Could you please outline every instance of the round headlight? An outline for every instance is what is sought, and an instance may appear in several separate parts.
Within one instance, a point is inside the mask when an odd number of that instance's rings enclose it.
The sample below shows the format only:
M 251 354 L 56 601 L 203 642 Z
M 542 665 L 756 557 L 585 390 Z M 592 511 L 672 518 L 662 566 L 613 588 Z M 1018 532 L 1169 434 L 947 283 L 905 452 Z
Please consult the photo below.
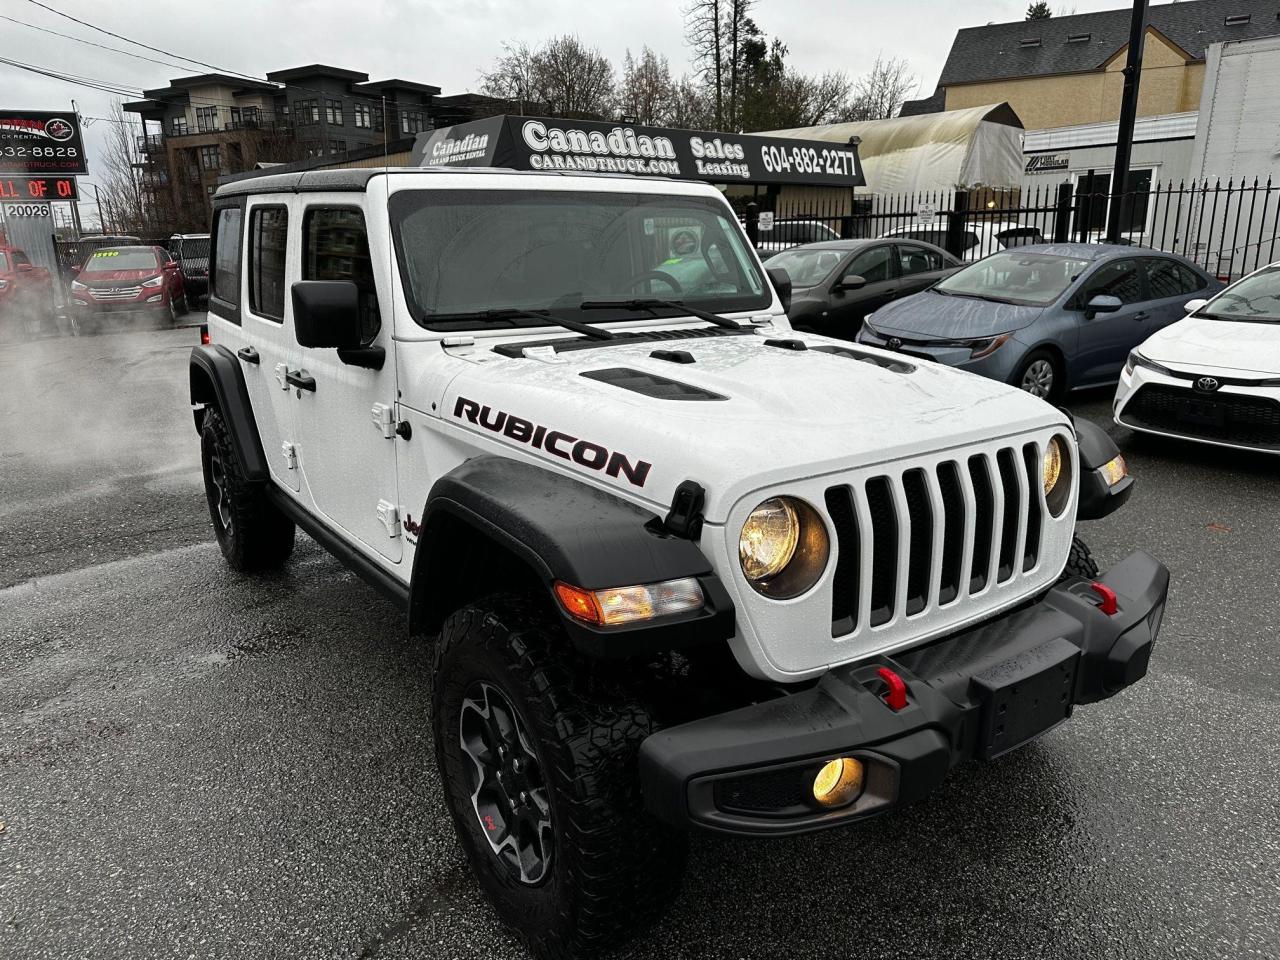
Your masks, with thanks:
M 1053 518 L 1061 516 L 1070 499 L 1072 483 L 1072 463 L 1066 439 L 1060 436 L 1053 436 L 1045 449 L 1042 466 L 1043 487 L 1047 506 Z
M 777 497 L 765 501 L 752 511 L 744 523 L 740 534 L 739 553 L 742 570 L 748 581 L 759 592 L 774 599 L 786 599 L 797 596 L 811 588 L 825 569 L 829 555 L 829 540 L 824 522 L 814 509 L 802 501 L 787 497 Z

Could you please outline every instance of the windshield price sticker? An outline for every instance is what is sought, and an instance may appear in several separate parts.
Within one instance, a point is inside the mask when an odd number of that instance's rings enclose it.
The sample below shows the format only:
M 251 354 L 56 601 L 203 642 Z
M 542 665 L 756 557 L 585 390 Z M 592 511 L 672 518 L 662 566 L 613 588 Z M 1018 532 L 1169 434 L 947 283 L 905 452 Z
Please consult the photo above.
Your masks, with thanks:
M 119 251 L 113 250 L 101 250 L 93 253 L 93 258 L 100 258 L 115 257 L 119 256 Z

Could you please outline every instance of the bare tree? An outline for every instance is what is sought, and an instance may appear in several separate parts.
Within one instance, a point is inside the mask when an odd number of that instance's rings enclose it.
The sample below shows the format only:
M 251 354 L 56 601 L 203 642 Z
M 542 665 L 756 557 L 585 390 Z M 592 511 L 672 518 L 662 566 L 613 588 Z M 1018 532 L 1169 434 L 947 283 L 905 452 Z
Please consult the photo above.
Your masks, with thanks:
M 729 0 L 693 0 L 686 10 L 686 39 L 693 51 L 695 68 L 698 74 L 714 93 L 714 118 L 716 126 L 720 128 L 724 126 L 724 71 L 726 64 L 725 23 L 724 10 Z
M 727 0 L 729 7 L 728 13 L 729 55 L 730 74 L 729 83 L 729 126 L 735 130 L 740 124 L 739 74 L 742 63 L 742 43 L 747 38 L 749 26 L 754 27 L 749 18 L 750 9 L 755 0 Z
M 536 51 L 523 41 L 516 43 L 502 42 L 503 52 L 490 70 L 481 74 L 481 89 L 485 94 L 511 102 L 519 114 L 530 110 L 529 105 L 536 100 Z
M 596 47 L 587 48 L 576 36 L 566 35 L 546 42 L 534 50 L 525 43 L 503 43 L 503 53 L 491 69 L 482 74 L 482 89 L 486 94 L 511 101 L 522 112 L 534 108 L 553 116 L 588 118 L 609 116 L 612 112 L 614 91 L 614 73 L 612 65 Z
M 686 74 L 673 83 L 669 96 L 669 107 L 667 121 L 670 126 L 681 129 L 706 129 L 714 126 L 714 102 L 705 85 L 701 84 L 694 78 Z
M 658 55 L 646 45 L 638 58 L 634 58 L 628 48 L 625 56 L 623 80 L 619 98 L 619 108 L 622 113 L 635 117 L 640 124 L 666 124 L 670 118 L 673 84 L 667 59 Z
M 897 115 L 906 99 L 918 88 L 918 82 L 914 75 L 910 75 L 907 61 L 897 58 L 886 60 L 878 54 L 870 71 L 857 80 L 852 101 L 844 112 L 844 120 L 869 120 L 889 118 Z
M 141 123 L 124 111 L 122 101 L 116 100 L 111 104 L 109 111 L 107 140 L 100 167 L 101 192 L 105 197 L 106 218 L 112 221 L 115 231 L 144 234 L 150 218 L 138 171 L 142 158 L 138 138 L 144 133 Z

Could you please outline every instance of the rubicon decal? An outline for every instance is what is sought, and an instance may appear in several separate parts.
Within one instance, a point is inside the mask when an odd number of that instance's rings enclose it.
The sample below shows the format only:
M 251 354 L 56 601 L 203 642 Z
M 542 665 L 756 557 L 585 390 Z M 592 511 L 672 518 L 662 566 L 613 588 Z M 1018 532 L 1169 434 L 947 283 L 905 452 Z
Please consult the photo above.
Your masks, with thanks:
M 611 478 L 624 478 L 634 486 L 643 487 L 653 464 L 643 460 L 633 460 L 618 451 L 611 451 L 604 446 L 519 417 L 460 396 L 456 401 L 453 413 L 455 417 L 520 443 L 526 444 L 589 469 L 605 472 Z

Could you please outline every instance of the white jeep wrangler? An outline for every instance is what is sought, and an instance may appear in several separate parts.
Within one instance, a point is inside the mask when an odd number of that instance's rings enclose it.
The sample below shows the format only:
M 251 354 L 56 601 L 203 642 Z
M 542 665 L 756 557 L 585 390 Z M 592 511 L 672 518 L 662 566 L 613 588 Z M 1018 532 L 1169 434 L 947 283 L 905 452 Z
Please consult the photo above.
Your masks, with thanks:
M 239 571 L 278 567 L 290 557 L 297 525 L 406 610 L 409 631 L 434 643 L 433 720 L 437 763 L 460 841 L 497 912 L 542 956 L 590 956 L 634 931 L 676 893 L 688 827 L 745 835 L 787 835 L 851 823 L 901 807 L 937 787 L 953 765 L 1010 751 L 1143 676 L 1166 602 L 1168 571 L 1139 552 L 1101 576 L 1074 533 L 1076 520 L 1102 517 L 1125 501 L 1132 483 L 1105 433 L 1013 388 L 911 357 L 792 332 L 785 316 L 786 274 L 767 275 L 722 196 L 710 186 L 646 178 L 421 169 L 332 171 L 263 176 L 225 186 L 215 195 L 208 342 L 192 351 L 190 381 L 213 526 L 225 559 Z

